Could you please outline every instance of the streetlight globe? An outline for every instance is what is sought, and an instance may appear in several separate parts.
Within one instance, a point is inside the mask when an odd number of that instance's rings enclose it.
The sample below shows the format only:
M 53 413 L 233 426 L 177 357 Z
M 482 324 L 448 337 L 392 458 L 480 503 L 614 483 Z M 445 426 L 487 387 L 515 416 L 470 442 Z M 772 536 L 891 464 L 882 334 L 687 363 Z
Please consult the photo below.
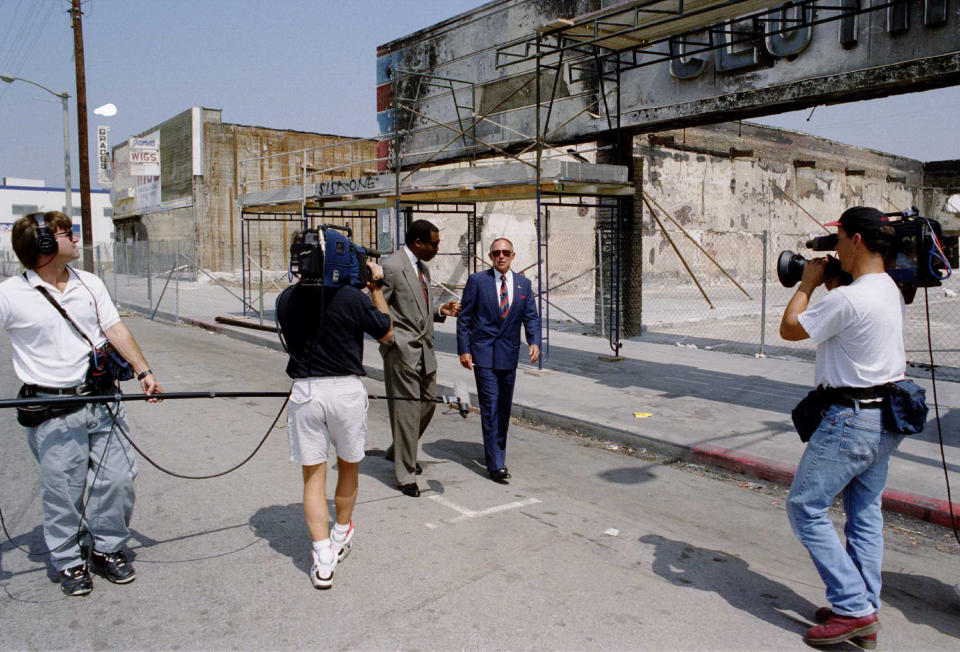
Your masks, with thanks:
M 15 79 L 15 77 L 9 74 L 5 73 L 0 73 L 0 80 L 7 83 L 12 83 Z
M 113 117 L 117 112 L 117 107 L 111 103 L 107 103 L 93 110 L 95 114 L 100 115 L 107 117 Z

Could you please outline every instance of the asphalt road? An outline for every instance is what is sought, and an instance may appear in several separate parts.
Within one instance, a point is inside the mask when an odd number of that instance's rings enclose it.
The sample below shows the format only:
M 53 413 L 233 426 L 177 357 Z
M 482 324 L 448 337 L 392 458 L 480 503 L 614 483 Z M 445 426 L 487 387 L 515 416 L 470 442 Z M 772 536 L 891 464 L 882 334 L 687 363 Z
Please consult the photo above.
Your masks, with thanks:
M 299 468 L 289 463 L 284 420 L 250 464 L 220 479 L 195 481 L 171 478 L 141 459 L 131 547 L 138 576 L 134 583 L 120 587 L 94 576 L 95 591 L 86 598 L 64 598 L 42 557 L 29 557 L 5 541 L 0 548 L 0 649 L 473 649 L 803 650 L 801 635 L 816 608 L 824 603 L 822 584 L 806 554 L 789 530 L 780 493 L 588 444 L 570 435 L 514 424 L 508 445 L 509 487 L 490 482 L 483 471 L 479 416 L 464 419 L 440 409 L 423 442 L 423 498 L 411 499 L 394 490 L 392 466 L 381 458 L 389 439 L 384 401 L 371 401 L 367 458 L 362 465 L 354 551 L 338 570 L 332 590 L 316 591 L 309 582 L 309 538 L 302 518 Z M 880 647 L 889 650 L 955 650 L 960 632 L 960 600 L 951 587 L 960 580 L 960 553 L 946 531 L 901 521 L 888 527 Z M 244 458 L 263 436 L 283 402 L 276 399 L 215 399 L 128 405 L 133 438 L 152 458 L 178 472 L 200 474 L 223 470 Z M 132 317 L 126 319 L 167 391 L 285 389 L 284 356 L 274 351 L 188 328 L 176 328 Z M 23 548 L 42 549 L 38 471 L 11 410 L 0 421 L 5 453 L 0 460 L 0 505 L 14 541 Z M 9 367 L 0 380 L 0 396 L 13 397 L 18 386 Z M 8 340 L 0 337 L 0 359 L 10 359 Z M 383 393 L 382 384 L 370 381 L 370 393 Z

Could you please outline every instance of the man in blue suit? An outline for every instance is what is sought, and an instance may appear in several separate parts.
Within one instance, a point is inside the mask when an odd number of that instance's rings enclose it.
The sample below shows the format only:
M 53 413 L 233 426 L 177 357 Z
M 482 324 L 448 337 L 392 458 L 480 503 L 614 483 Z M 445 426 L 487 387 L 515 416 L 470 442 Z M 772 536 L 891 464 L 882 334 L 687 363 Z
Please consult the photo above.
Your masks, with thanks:
M 515 255 L 511 241 L 500 237 L 492 243 L 489 255 L 494 268 L 469 276 L 461 302 L 462 308 L 457 325 L 458 352 L 463 366 L 474 371 L 479 399 L 486 465 L 491 480 L 508 485 L 509 472 L 505 466 L 505 452 L 519 353 L 521 324 L 525 330 L 530 362 L 535 363 L 540 356 L 541 324 L 530 280 L 509 270 Z

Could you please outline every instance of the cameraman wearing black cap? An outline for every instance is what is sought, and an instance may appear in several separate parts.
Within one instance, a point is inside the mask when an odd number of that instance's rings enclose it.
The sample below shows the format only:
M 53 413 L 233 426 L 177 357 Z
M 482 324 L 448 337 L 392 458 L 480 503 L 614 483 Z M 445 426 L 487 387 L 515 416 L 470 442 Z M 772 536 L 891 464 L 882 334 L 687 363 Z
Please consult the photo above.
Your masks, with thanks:
M 837 256 L 843 270 L 853 277 L 851 285 L 834 288 L 813 306 L 808 306 L 813 291 L 825 281 L 826 258 L 813 259 L 805 266 L 799 287 L 785 309 L 780 328 L 781 337 L 792 342 L 811 338 L 816 344 L 815 383 L 823 389 L 822 420 L 810 438 L 799 465 L 786 504 L 792 530 L 807 549 L 826 587 L 826 596 L 831 606 L 819 608 L 814 618 L 819 624 L 807 630 L 804 640 L 811 645 L 829 645 L 849 640 L 862 647 L 876 647 L 883 544 L 881 502 L 890 456 L 904 436 L 884 431 L 881 420 L 882 386 L 904 378 L 905 360 L 903 336 L 904 302 L 899 289 L 884 269 L 884 257 L 891 245 L 893 231 L 882 212 L 865 206 L 847 209 L 835 224 L 838 228 Z M 842 493 L 846 518 L 846 546 L 842 545 L 827 512 L 837 494 Z

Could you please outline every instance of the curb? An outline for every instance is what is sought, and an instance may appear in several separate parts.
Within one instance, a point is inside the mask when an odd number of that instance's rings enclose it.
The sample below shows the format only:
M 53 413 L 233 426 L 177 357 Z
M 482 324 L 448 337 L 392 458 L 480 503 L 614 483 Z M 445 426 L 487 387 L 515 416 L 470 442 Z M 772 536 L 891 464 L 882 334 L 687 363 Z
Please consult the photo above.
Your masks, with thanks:
M 770 459 L 751 455 L 715 446 L 705 445 L 691 447 L 694 460 L 741 473 L 789 487 L 795 474 L 796 468 Z M 882 495 L 882 506 L 884 510 L 906 515 L 947 527 L 951 527 L 951 505 L 947 501 L 913 494 L 893 489 L 886 489 Z M 953 503 L 953 525 L 960 528 L 960 504 Z
M 510 415 L 549 427 L 572 430 L 590 437 L 611 441 L 633 447 L 645 448 L 661 455 L 729 470 L 786 487 L 790 486 L 797 468 L 768 458 L 710 445 L 684 445 L 592 422 L 585 421 L 515 402 Z M 887 511 L 906 515 L 946 527 L 960 527 L 960 504 L 952 503 L 953 518 L 951 522 L 951 505 L 948 501 L 909 493 L 894 489 L 886 489 L 882 496 L 882 508 Z M 279 341 L 271 342 L 260 337 L 218 324 L 181 317 L 180 322 L 206 329 L 236 340 L 282 350 Z M 369 378 L 383 382 L 383 369 L 364 365 Z M 438 384 L 437 389 L 444 393 L 453 393 L 453 388 Z M 124 306 L 129 310 L 147 318 L 150 316 L 133 307 Z M 471 393 L 471 405 L 477 405 L 475 394 Z M 164 315 L 171 320 L 173 315 Z

